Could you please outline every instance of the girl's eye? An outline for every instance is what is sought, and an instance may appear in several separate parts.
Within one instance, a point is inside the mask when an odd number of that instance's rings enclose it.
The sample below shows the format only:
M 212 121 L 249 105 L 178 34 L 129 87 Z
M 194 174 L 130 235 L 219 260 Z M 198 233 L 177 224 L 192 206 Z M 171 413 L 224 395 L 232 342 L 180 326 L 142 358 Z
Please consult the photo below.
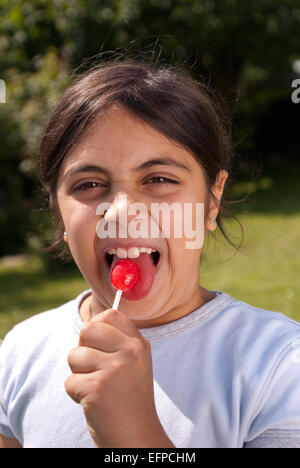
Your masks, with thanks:
M 101 187 L 105 187 L 105 184 L 104 184 L 97 182 L 88 181 L 80 184 L 76 186 L 71 190 L 74 192 L 81 191 L 85 191 L 91 189 L 93 189 Z
M 98 182 L 90 181 L 85 181 L 87 182 L 80 183 L 72 188 L 72 193 L 79 192 L 84 192 L 95 189 L 100 188 L 107 188 L 107 184 Z M 155 176 L 157 177 L 152 177 L 147 180 L 144 182 L 145 184 L 156 185 L 177 184 L 179 184 L 179 182 L 169 178 L 161 176 Z
M 147 180 L 146 183 L 155 184 L 176 184 L 180 183 L 176 181 L 165 177 L 159 176 L 155 177 L 153 177 Z

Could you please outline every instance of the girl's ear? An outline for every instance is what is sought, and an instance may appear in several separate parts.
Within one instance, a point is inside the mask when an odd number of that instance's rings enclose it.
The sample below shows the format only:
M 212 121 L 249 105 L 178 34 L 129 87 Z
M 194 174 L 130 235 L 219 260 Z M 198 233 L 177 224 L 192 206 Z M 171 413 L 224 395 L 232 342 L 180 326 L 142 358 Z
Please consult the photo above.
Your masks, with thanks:
M 219 211 L 219 207 L 222 196 L 226 181 L 229 175 L 226 170 L 221 170 L 218 174 L 214 186 L 212 187 L 212 191 L 215 197 L 211 197 L 209 210 L 209 214 L 206 228 L 211 231 L 214 231 L 216 228 L 216 222 L 211 222 L 210 219 L 216 220 Z

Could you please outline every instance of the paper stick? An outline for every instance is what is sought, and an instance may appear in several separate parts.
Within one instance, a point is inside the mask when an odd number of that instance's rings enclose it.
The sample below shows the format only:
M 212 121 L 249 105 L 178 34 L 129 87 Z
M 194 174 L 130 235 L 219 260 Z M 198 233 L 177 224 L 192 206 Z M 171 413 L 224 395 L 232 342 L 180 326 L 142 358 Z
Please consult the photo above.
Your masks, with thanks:
M 122 290 L 117 290 L 114 301 L 112 308 L 112 309 L 117 310 L 118 310 L 119 303 L 121 298 L 122 292 Z

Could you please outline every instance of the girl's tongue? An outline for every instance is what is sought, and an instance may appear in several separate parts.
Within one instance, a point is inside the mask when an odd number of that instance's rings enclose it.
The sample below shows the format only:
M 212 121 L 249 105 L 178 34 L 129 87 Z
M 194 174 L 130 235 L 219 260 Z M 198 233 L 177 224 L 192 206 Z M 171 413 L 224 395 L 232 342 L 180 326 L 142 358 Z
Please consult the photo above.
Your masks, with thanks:
M 144 298 L 149 292 L 152 286 L 154 278 L 155 272 L 155 266 L 152 259 L 150 254 L 145 253 L 141 253 L 139 257 L 129 259 L 133 262 L 136 263 L 140 270 L 140 277 L 138 281 L 133 288 L 127 291 L 123 291 L 122 298 L 129 300 L 139 300 Z M 112 269 L 115 265 L 120 259 L 115 254 L 110 269 L 110 275 Z

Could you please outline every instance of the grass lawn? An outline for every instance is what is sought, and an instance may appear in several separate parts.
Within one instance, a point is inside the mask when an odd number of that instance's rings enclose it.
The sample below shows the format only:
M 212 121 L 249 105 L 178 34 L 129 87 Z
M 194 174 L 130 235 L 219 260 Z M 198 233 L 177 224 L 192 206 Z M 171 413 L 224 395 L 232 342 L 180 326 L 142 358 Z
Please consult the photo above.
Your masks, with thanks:
M 234 253 L 233 249 L 222 249 L 222 254 L 216 255 L 217 249 L 212 248 L 207 251 L 214 251 L 215 255 L 208 256 L 202 263 L 200 277 L 200 282 L 209 289 L 223 290 L 238 299 L 249 303 L 254 306 L 271 310 L 279 311 L 300 322 L 300 252 L 296 250 L 299 239 L 300 214 L 285 218 L 279 215 L 269 215 L 251 214 L 253 215 L 239 218 L 245 230 L 245 248 L 239 253 L 230 259 Z
M 206 288 L 223 290 L 237 298 L 258 307 L 281 312 L 300 322 L 300 223 L 300 186 L 298 180 L 298 176 L 300 169 L 300 163 L 295 162 L 285 167 L 281 166 L 270 168 L 260 181 L 252 187 L 248 182 L 235 187 L 242 195 L 246 189 L 253 188 L 252 204 L 248 206 L 248 212 L 238 217 L 244 229 L 245 235 L 244 246 L 239 253 L 233 257 L 235 252 L 232 247 L 227 247 L 222 240 L 218 241 L 208 242 L 206 250 L 207 254 L 201 263 L 200 281 Z M 237 238 L 241 237 L 240 229 L 236 223 L 230 223 L 229 227 Z
M 88 285 L 77 270 L 66 269 L 66 271 L 56 272 L 52 274 L 47 274 L 44 270 L 39 258 L 29 257 L 27 261 L 22 266 L 16 267 L 0 267 L 0 339 L 11 329 L 13 325 L 35 314 L 62 304 L 73 298 L 83 290 L 88 289 Z
M 234 256 L 235 252 L 219 235 L 215 241 L 212 237 L 205 245 L 200 274 L 200 282 L 206 288 L 225 291 L 236 298 L 258 307 L 281 312 L 300 322 L 300 287 L 299 283 L 300 271 L 300 186 L 298 182 L 300 163 L 295 163 L 283 168 L 270 168 L 257 184 L 244 182 L 235 187 L 236 192 L 242 195 L 249 188 L 253 190 L 253 204 L 249 206 L 246 213 L 238 215 L 245 232 L 244 248 Z M 13 325 L 36 313 L 52 308 L 69 300 L 89 286 L 76 269 L 67 268 L 57 273 L 47 274 L 38 258 L 30 257 L 22 266 L 0 266 L 0 338 L 2 338 Z M 235 222 L 227 225 L 234 236 L 239 237 L 240 231 Z

